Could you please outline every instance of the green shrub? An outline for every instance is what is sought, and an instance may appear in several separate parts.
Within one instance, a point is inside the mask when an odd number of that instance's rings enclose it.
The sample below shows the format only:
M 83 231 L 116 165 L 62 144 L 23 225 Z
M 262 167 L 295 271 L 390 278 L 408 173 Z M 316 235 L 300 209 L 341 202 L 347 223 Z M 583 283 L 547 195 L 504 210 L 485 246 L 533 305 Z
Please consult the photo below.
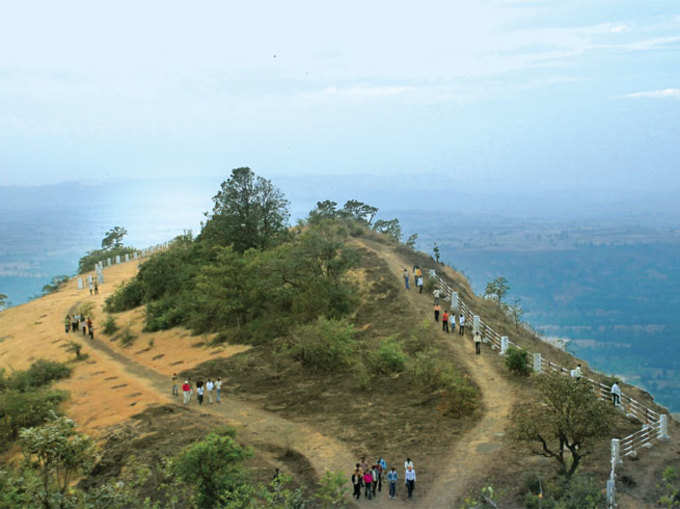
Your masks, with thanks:
M 39 425 L 47 421 L 50 416 L 57 411 L 58 405 L 67 398 L 67 393 L 63 391 L 48 391 L 42 390 L 23 392 L 16 390 L 6 390 L 0 394 L 0 440 L 0 447 L 17 438 L 19 429 Z
M 298 360 L 307 368 L 318 371 L 332 371 L 344 369 L 351 366 L 355 349 L 354 328 L 346 319 L 337 320 L 320 317 L 317 321 L 311 324 L 299 326 L 292 332 L 290 351 L 291 355 Z
M 434 278 L 424 274 L 424 291 L 429 294 L 432 294 L 435 288 L 439 285 L 439 281 L 438 280 Z
M 528 352 L 524 350 L 510 346 L 508 349 L 505 356 L 505 363 L 507 368 L 513 373 L 518 375 L 527 376 L 530 374 L 530 368 L 528 362 Z
M 146 315 L 144 332 L 155 332 L 161 330 L 166 330 L 182 324 L 184 319 L 184 312 L 178 306 L 177 299 L 173 297 L 165 297 L 160 300 L 148 303 L 146 307 Z
M 106 299 L 104 309 L 107 312 L 120 312 L 132 309 L 142 304 L 144 295 L 144 289 L 142 283 L 136 278 L 126 283 L 122 283 L 115 291 L 115 292 Z
M 241 462 L 253 455 L 250 450 L 242 448 L 236 441 L 232 432 L 223 435 L 213 432 L 200 441 L 188 446 L 174 461 L 173 468 L 178 477 L 187 485 L 192 487 L 197 507 L 201 509 L 209 509 L 215 507 L 224 507 L 230 498 L 230 494 L 244 484 L 244 469 Z
M 121 345 L 127 348 L 133 344 L 137 337 L 131 332 L 129 328 L 127 328 L 122 332 L 121 336 L 120 341 L 121 339 Z
M 606 498 L 601 486 L 595 479 L 587 475 L 574 475 L 568 482 L 562 477 L 554 481 L 543 483 L 543 496 L 531 491 L 525 495 L 525 508 L 532 509 L 598 509 L 606 506 Z
M 442 396 L 438 409 L 443 413 L 458 416 L 466 415 L 472 412 L 478 405 L 478 390 L 467 376 L 463 376 L 456 371 L 454 367 L 442 359 L 439 351 L 434 348 L 418 353 L 409 364 L 409 374 L 416 385 L 433 392 L 437 392 Z
M 381 374 L 387 374 L 400 372 L 404 370 L 406 363 L 407 357 L 398 341 L 393 338 L 387 338 L 381 342 L 372 360 L 373 370 Z
M 104 323 L 103 329 L 103 333 L 110 336 L 111 335 L 115 334 L 119 329 L 119 328 L 116 323 L 114 318 L 112 316 L 108 315 Z
M 40 359 L 31 364 L 28 370 L 18 371 L 12 374 L 9 378 L 8 387 L 23 392 L 25 392 L 46 385 L 53 381 L 69 377 L 71 373 L 71 368 L 62 363 Z

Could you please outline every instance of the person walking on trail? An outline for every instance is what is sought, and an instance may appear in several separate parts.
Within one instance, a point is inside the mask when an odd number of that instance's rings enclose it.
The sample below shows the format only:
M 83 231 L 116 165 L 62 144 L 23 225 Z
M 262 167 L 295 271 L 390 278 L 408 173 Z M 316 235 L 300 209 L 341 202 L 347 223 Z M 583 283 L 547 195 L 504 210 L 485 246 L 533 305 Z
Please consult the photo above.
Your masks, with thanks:
M 442 315 L 442 328 L 444 332 L 449 333 L 449 315 L 448 310 L 445 310 Z
M 88 333 L 90 340 L 94 340 L 94 327 L 92 326 L 88 326 Z
M 203 404 L 203 401 L 205 389 L 202 381 L 197 381 L 196 385 L 197 389 L 196 388 L 198 404 L 201 405 Z
M 474 335 L 475 351 L 476 355 L 480 355 L 481 351 L 481 343 L 482 341 L 480 333 L 477 330 Z
M 179 396 L 178 395 L 178 385 L 177 374 L 173 372 L 172 379 L 172 395 L 175 397 Z
M 94 294 L 97 295 L 98 295 L 98 284 L 96 280 L 94 282 Z
M 416 279 L 416 285 L 418 286 L 419 290 L 419 294 L 422 294 L 423 288 L 423 280 L 422 276 L 418 276 Z
M 193 395 L 193 385 L 190 379 L 188 380 L 189 388 L 189 395 L 188 402 L 190 402 Z
M 412 498 L 412 494 L 415 487 L 416 477 L 416 473 L 414 467 L 409 465 L 406 470 L 405 477 L 405 483 L 407 488 L 408 494 L 408 498 Z
M 393 500 L 396 496 L 396 490 L 398 478 L 398 474 L 395 467 L 391 467 L 391 470 L 387 474 L 387 479 L 389 483 L 389 497 Z
M 434 318 L 436 322 L 439 322 L 440 306 L 439 304 L 435 304 L 434 307 Z
M 409 290 L 409 273 L 407 268 L 404 268 L 403 271 L 403 276 L 405 284 L 405 289 Z
M 461 313 L 459 317 L 459 332 L 462 337 L 464 335 L 465 321 L 465 317 L 464 313 Z
M 617 382 L 614 382 L 611 388 L 610 393 L 611 391 L 613 405 L 616 407 L 619 407 L 621 403 L 621 390 Z
M 435 288 L 433 292 L 434 302 L 435 305 L 438 305 L 440 300 L 441 292 L 439 288 Z
M 450 328 L 450 332 L 455 334 L 456 330 L 455 316 L 456 316 L 454 311 L 453 310 L 450 314 L 449 319 Z
M 188 380 L 185 380 L 182 386 L 183 396 L 183 401 L 184 405 L 186 405 L 190 402 L 191 388 L 191 387 Z
M 578 364 L 576 368 L 572 370 L 570 374 L 571 374 L 572 377 L 578 380 L 580 380 L 582 376 L 581 364 Z
M 78 327 L 79 317 L 78 315 L 73 315 L 72 318 L 71 326 L 71 330 L 72 332 L 76 332 Z
M 405 472 L 407 470 L 409 466 L 413 468 L 414 468 L 414 464 L 412 460 L 408 457 L 407 457 L 404 463 L 404 468 Z
M 213 404 L 213 398 L 214 382 L 210 379 L 209 379 L 206 384 L 206 389 L 208 402 L 209 404 Z
M 351 481 L 353 486 L 353 496 L 356 500 L 360 500 L 361 494 L 362 476 L 358 465 L 351 477 Z
M 86 333 L 87 323 L 84 316 L 81 318 L 80 326 L 83 336 L 86 336 Z
M 376 495 L 376 490 L 378 485 L 379 475 L 378 469 L 377 465 L 374 464 L 371 469 L 372 483 L 372 493 L 375 498 Z
M 416 265 L 415 268 L 414 274 L 415 274 L 416 279 L 418 279 L 422 278 L 422 271 L 420 267 Z
M 88 330 L 88 333 L 92 339 L 92 337 L 93 323 L 91 317 L 88 317 L 86 322 Z
M 216 398 L 216 402 L 219 403 L 221 402 L 221 392 L 222 382 L 221 377 L 218 377 L 215 383 Z
M 365 489 L 364 496 L 370 500 L 372 499 L 372 475 L 370 470 L 365 470 L 363 476 L 363 481 Z
M 381 457 L 376 465 L 378 473 L 378 492 L 381 492 L 382 488 L 382 484 L 384 473 L 385 467 L 382 465 L 385 463 L 383 459 Z
M 65 329 L 65 333 L 69 334 L 71 327 L 71 318 L 69 314 L 67 314 L 64 321 Z

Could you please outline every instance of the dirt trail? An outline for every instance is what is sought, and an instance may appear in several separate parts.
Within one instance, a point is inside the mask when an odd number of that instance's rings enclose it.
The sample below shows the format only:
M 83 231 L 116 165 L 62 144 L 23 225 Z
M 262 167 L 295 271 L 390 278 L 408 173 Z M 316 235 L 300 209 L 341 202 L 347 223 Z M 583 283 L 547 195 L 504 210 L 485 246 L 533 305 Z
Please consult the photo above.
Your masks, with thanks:
M 197 412 L 213 414 L 224 418 L 226 423 L 236 428 L 240 436 L 245 442 L 255 445 L 273 444 L 283 448 L 295 449 L 307 458 L 319 476 L 326 470 L 345 471 L 354 463 L 354 457 L 344 445 L 306 426 L 289 421 L 269 412 L 257 408 L 240 400 L 231 397 L 223 390 L 221 404 L 204 404 L 199 406 L 193 397 L 189 407 Z M 137 362 L 109 346 L 105 340 L 96 339 L 87 343 L 91 349 L 119 364 L 128 374 L 144 383 L 169 402 L 181 403 L 180 399 L 170 396 L 171 383 L 169 377 Z
M 56 385 L 70 391 L 71 397 L 65 409 L 87 433 L 96 435 L 111 425 L 120 423 L 149 406 L 177 403 L 181 405 L 181 400 L 172 397 L 169 373 L 178 369 L 178 363 L 183 371 L 217 356 L 226 357 L 247 348 L 225 347 L 216 351 L 212 348 L 196 348 L 194 339 L 179 332 L 152 335 L 156 342 L 152 350 L 144 353 L 122 348 L 99 333 L 93 342 L 78 333 L 64 333 L 63 318 L 68 312 L 73 312 L 81 303 L 92 302 L 96 314 L 107 295 L 111 294 L 120 282 L 134 276 L 137 270 L 136 261 L 104 268 L 106 282 L 98 296 L 90 296 L 87 290 L 78 290 L 74 277 L 60 291 L 4 311 L 0 320 L 0 367 L 24 370 L 34 359 L 43 358 L 66 361 L 73 357 L 63 349 L 67 342 L 74 339 L 83 344 L 83 353 L 90 356 L 86 361 L 75 364 L 72 377 Z M 223 389 L 222 404 L 198 406 L 194 398 L 189 407 L 198 414 L 207 413 L 221 417 L 225 423 L 235 427 L 245 442 L 253 444 L 274 445 L 283 449 L 291 448 L 305 456 L 319 477 L 326 470 L 349 472 L 356 459 L 346 445 L 304 425 L 287 420 L 230 396 Z M 129 321 L 128 327 L 141 330 L 141 324 L 133 323 L 137 318 L 130 312 L 119 321 Z M 140 341 L 148 338 L 140 333 Z M 166 355 L 157 355 L 160 349 Z
M 457 333 L 449 336 L 451 349 L 465 365 L 474 381 L 480 387 L 483 410 L 483 416 L 475 428 L 461 436 L 448 454 L 450 461 L 440 469 L 440 474 L 427 493 L 417 493 L 426 498 L 418 501 L 420 507 L 441 508 L 453 507 L 457 500 L 464 495 L 472 484 L 484 479 L 486 474 L 494 464 L 496 451 L 500 451 L 503 445 L 502 439 L 508 427 L 510 413 L 516 398 L 512 391 L 506 386 L 489 357 L 497 354 L 483 347 L 481 356 L 474 355 L 474 345 L 467 335 L 464 341 Z M 383 258 L 398 279 L 412 306 L 420 312 L 423 317 L 432 315 L 432 296 L 423 294 L 421 296 L 413 286 L 408 291 L 404 288 L 402 274 L 403 268 L 410 266 L 399 255 L 371 241 L 361 240 L 360 244 Z M 441 329 L 440 324 L 433 321 L 432 326 Z

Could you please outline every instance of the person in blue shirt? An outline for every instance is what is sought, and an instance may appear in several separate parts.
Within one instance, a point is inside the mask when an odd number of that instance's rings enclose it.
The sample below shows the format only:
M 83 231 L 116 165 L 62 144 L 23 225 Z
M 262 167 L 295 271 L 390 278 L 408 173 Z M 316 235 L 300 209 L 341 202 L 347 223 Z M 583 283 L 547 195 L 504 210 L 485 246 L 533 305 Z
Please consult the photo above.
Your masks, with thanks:
M 398 474 L 394 466 L 387 474 L 387 478 L 389 482 L 389 495 L 392 499 L 396 498 L 396 489 L 398 477 Z

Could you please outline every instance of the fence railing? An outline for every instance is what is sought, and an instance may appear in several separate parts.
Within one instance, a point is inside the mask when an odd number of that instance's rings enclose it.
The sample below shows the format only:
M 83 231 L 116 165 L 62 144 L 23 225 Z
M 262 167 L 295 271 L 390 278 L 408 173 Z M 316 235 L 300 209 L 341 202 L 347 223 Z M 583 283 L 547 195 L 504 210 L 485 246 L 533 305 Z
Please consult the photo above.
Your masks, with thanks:
M 157 252 L 167 250 L 169 243 L 161 243 L 141 250 L 136 250 L 131 253 L 127 253 L 124 255 L 116 255 L 108 258 L 95 264 L 95 276 L 88 275 L 86 279 L 88 286 L 91 290 L 95 280 L 95 277 L 98 284 L 104 284 L 103 268 L 114 265 L 124 263 L 142 258 L 147 257 Z M 78 289 L 85 289 L 85 282 L 80 275 L 77 279 L 77 285 Z
M 611 443 L 611 467 L 610 474 L 606 487 L 608 509 L 616 508 L 616 467 L 626 456 L 634 457 L 639 449 L 643 447 L 651 447 L 656 440 L 665 440 L 669 439 L 668 430 L 668 416 L 657 412 L 625 394 L 621 394 L 617 405 L 627 416 L 636 420 L 642 424 L 641 429 L 621 439 L 612 438 Z M 509 346 L 526 351 L 523 347 L 511 341 L 508 336 L 502 335 L 485 322 L 462 300 L 457 292 L 434 270 L 430 269 L 430 277 L 435 279 L 440 287 L 451 301 L 451 309 L 464 316 L 466 325 L 472 324 L 473 333 L 479 333 L 485 342 L 494 350 L 499 350 L 501 355 L 505 354 Z M 553 372 L 572 377 L 572 371 L 549 359 L 543 359 L 542 354 L 537 352 L 528 356 L 529 363 L 534 372 Z M 612 400 L 611 387 L 586 376 L 579 377 L 589 383 L 598 397 L 604 400 Z

